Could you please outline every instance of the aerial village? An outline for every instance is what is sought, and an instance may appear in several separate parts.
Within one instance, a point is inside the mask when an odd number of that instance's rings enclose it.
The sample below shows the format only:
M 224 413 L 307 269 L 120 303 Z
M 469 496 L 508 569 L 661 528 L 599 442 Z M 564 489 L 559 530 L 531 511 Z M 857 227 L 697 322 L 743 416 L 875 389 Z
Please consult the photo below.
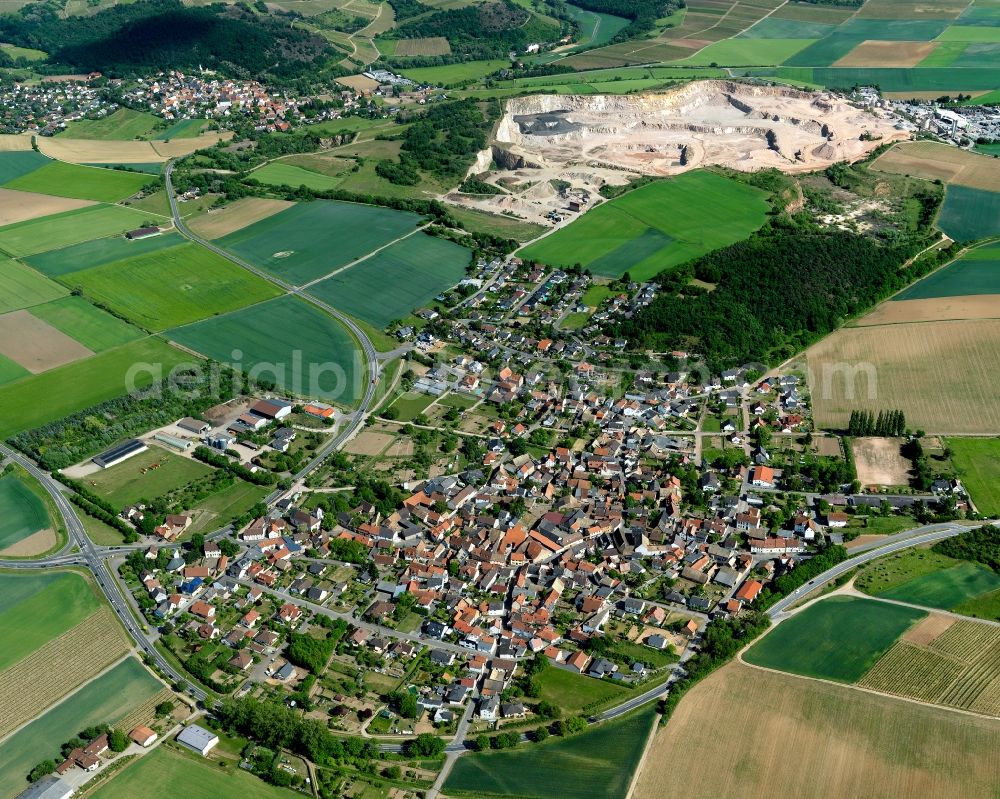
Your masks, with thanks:
M 138 503 L 121 509 L 121 520 L 147 532 L 146 547 L 119 561 L 119 572 L 148 624 L 191 674 L 220 693 L 279 697 L 327 720 L 332 730 L 367 735 L 453 734 L 463 717 L 474 732 L 541 721 L 561 713 L 558 702 L 540 701 L 531 676 L 543 667 L 632 687 L 659 683 L 696 651 L 708 620 L 747 613 L 774 580 L 791 573 L 818 547 L 857 539 L 874 515 L 960 513 L 970 507 L 960 482 L 937 481 L 930 492 L 886 492 L 860 485 L 838 438 L 813 432 L 808 389 L 802 374 L 733 369 L 714 376 L 684 364 L 697 362 L 686 353 L 669 353 L 663 370 L 629 369 L 621 352 L 627 343 L 600 334 L 601 321 L 632 313 L 655 297 L 655 286 L 622 279 L 595 291 L 590 276 L 576 270 L 543 270 L 510 257 L 480 262 L 466 281 L 391 330 L 411 351 L 398 379 L 402 399 L 382 406 L 353 441 L 305 480 L 295 478 L 301 463 L 337 429 L 339 411 L 330 405 L 274 396 L 245 398 L 130 441 L 96 457 L 90 469 L 107 469 L 151 448 L 227 452 L 250 473 L 281 472 L 280 498 L 272 511 L 210 535 L 191 535 L 191 515 L 170 513 L 151 530 L 139 524 L 149 509 Z M 418 479 L 411 458 L 421 439 L 439 445 Z M 330 660 L 312 661 L 302 653 L 304 637 L 325 642 Z M 584 310 L 588 326 L 573 330 L 572 315 Z M 403 458 L 376 458 L 395 448 Z

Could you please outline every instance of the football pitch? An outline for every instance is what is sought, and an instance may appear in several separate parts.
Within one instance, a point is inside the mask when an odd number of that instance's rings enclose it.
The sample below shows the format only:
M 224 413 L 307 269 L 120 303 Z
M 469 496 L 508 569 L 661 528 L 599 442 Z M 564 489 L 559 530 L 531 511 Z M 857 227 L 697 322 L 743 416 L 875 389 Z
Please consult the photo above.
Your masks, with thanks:
M 321 277 L 413 231 L 422 218 L 415 214 L 379 207 L 332 201 L 317 200 L 309 203 L 301 203 L 217 240 L 219 245 L 237 254 L 254 264 L 294 284 L 301 284 Z
M 342 325 L 323 311 L 296 297 L 284 296 L 251 307 L 171 330 L 168 337 L 184 346 L 266 380 L 272 380 L 286 390 L 298 395 L 316 397 L 353 406 L 363 394 L 366 369 L 354 339 Z
M 278 296 L 281 291 L 264 280 L 207 249 L 191 243 L 185 243 L 171 248 L 163 249 L 63 276 L 62 281 L 72 289 L 80 289 L 84 295 L 100 302 L 148 330 L 155 332 L 196 321 L 212 315 L 221 314 Z
M 574 222 L 519 252 L 522 258 L 551 265 L 567 267 L 579 262 L 595 274 L 617 278 L 627 271 L 634 280 L 645 280 L 666 269 L 745 238 L 762 226 L 768 209 L 766 192 L 712 173 L 698 170 L 650 184 L 596 207 Z
M 450 241 L 421 233 L 417 233 L 309 288 L 311 294 L 334 307 L 381 328 L 393 321 L 407 316 L 414 309 L 427 303 L 440 293 L 457 284 L 464 276 L 471 257 L 468 249 Z

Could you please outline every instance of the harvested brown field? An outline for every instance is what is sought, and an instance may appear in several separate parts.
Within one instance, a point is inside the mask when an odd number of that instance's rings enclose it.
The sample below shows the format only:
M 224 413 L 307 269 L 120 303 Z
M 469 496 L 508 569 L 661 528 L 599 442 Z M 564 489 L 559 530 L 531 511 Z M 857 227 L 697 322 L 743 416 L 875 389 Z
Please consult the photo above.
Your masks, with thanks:
M 236 201 L 218 210 L 213 210 L 187 223 L 193 232 L 206 239 L 220 238 L 271 216 L 294 205 L 291 201 L 248 197 Z
M 32 150 L 32 134 L 5 134 L 0 136 L 0 152 L 28 151 Z
M 911 42 L 866 40 L 832 65 L 836 67 L 914 67 L 930 54 L 938 46 L 933 42 Z
M 378 88 L 378 82 L 373 79 L 360 74 L 336 78 L 336 82 L 353 89 L 360 91 L 373 91 Z
M 754 799 L 924 799 L 931 796 L 995 799 L 996 777 L 1000 769 L 1000 722 L 867 693 L 846 687 L 756 669 L 735 661 L 696 685 L 678 706 L 667 726 L 658 731 L 636 781 L 634 799 L 715 799 L 726 796 Z M 725 763 L 725 768 L 678 768 L 676 764 Z
M 845 548 L 850 551 L 851 550 L 862 546 L 880 541 L 884 538 L 884 534 L 862 534 L 851 541 L 844 544 Z
M 165 158 L 183 157 L 192 153 L 199 149 L 210 147 L 221 141 L 229 141 L 233 136 L 233 131 L 213 131 L 200 134 L 193 138 L 180 138 L 167 141 L 155 141 L 151 142 L 156 152 L 161 156 Z
M 220 140 L 227 140 L 232 137 L 232 131 L 222 132 L 209 132 L 193 138 L 182 138 L 169 141 L 114 141 L 71 139 L 59 137 L 39 137 L 38 143 L 40 152 L 52 158 L 73 163 L 90 164 L 123 163 L 161 163 L 173 157 L 182 157 L 202 148 L 212 146 Z
M 859 18 L 900 20 L 946 20 L 955 19 L 970 5 L 963 0 L 867 0 L 857 14 Z
M 863 486 L 899 486 L 908 484 L 911 462 L 901 455 L 902 439 L 896 438 L 866 437 L 857 437 L 852 440 L 852 451 L 855 459 L 858 479 Z
M 48 551 L 55 547 L 57 543 L 57 537 L 54 529 L 48 528 L 37 532 L 22 539 L 7 548 L 0 550 L 0 557 L 31 557 L 39 555 Z
M 970 295 L 954 297 L 939 297 L 924 299 L 901 300 L 883 303 L 870 313 L 858 320 L 856 324 L 862 326 L 954 320 L 1000 318 L 1000 295 Z
M 430 37 L 414 39 L 400 39 L 396 45 L 395 56 L 428 56 L 447 55 L 451 53 L 449 41 L 444 37 Z
M 36 716 L 51 705 L 119 660 L 128 653 L 131 644 L 110 608 L 105 607 L 97 611 L 63 634 L 52 640 L 0 674 L 0 739 Z
M 939 179 L 945 182 L 990 191 L 1000 191 L 1000 160 L 936 142 L 922 141 L 899 144 L 887 151 L 872 164 L 872 168 L 892 173 L 909 175 L 929 180 Z
M 917 645 L 925 646 L 929 644 L 940 636 L 955 624 L 955 619 L 946 615 L 937 613 L 931 613 L 926 617 L 908 630 L 901 636 L 901 640 Z
M 371 431 L 364 431 L 349 442 L 343 448 L 346 453 L 369 456 L 374 456 L 379 454 L 394 440 L 394 436 L 384 433 L 379 433 Z
M 145 141 L 112 141 L 71 139 L 59 137 L 39 137 L 38 144 L 40 152 L 52 158 L 73 163 L 93 164 L 108 163 L 147 163 L 162 162 L 167 159 L 154 150 L 152 143 Z
M 972 321 L 951 321 L 842 328 L 807 350 L 810 388 L 818 427 L 844 429 L 853 409 L 883 410 L 888 408 L 904 410 L 908 425 L 936 434 L 1000 433 L 1000 395 L 996 390 L 996 375 L 1000 369 L 1000 320 L 989 319 Z
M 19 310 L 0 315 L 0 353 L 35 374 L 93 355 L 92 351 L 42 320 L 35 317 L 25 310 Z
M 0 226 L 12 224 L 54 214 L 77 209 L 96 204 L 92 201 L 56 197 L 42 194 L 5 189 L 0 189 Z

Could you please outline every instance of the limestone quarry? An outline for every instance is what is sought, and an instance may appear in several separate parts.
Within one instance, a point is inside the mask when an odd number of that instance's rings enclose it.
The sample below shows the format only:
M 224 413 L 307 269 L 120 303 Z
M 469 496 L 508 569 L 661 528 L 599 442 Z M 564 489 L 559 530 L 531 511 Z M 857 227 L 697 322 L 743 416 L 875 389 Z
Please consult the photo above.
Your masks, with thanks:
M 573 96 L 539 95 L 509 99 L 489 149 L 482 152 L 470 171 L 505 191 L 497 195 L 448 195 L 448 200 L 551 225 L 570 220 L 568 200 L 598 201 L 597 191 L 605 184 L 623 184 L 640 175 L 667 176 L 712 164 L 748 172 L 774 167 L 788 173 L 813 172 L 839 161 L 858 161 L 881 144 L 911 137 L 893 118 L 862 110 L 837 94 L 725 81 L 697 81 L 660 93 Z

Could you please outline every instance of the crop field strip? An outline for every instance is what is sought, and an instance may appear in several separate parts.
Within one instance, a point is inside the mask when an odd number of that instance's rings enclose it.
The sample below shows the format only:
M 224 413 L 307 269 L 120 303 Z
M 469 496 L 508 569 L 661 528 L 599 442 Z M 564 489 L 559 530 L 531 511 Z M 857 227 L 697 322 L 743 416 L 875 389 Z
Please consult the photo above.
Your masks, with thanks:
M 81 297 L 70 296 L 30 308 L 31 315 L 43 320 L 59 331 L 70 336 L 92 351 L 101 352 L 130 342 L 143 337 L 143 332 L 122 320 L 91 304 Z
M 100 237 L 60 249 L 45 251 L 22 258 L 24 262 L 50 277 L 56 278 L 69 273 L 83 270 L 172 247 L 184 243 L 184 239 L 177 233 L 172 232 L 133 241 L 127 239 L 120 235 Z
M 106 202 L 116 202 L 137 193 L 139 189 L 151 180 L 148 176 L 124 171 L 81 166 L 62 162 L 51 162 L 26 175 L 4 184 L 4 188 L 70 198 Z
M 52 521 L 43 502 L 16 473 L 0 477 L 0 551 L 29 536 L 52 525 Z
M 0 314 L 27 308 L 56 300 L 67 295 L 68 291 L 37 272 L 15 261 L 0 258 Z
M 1000 432 L 1000 401 L 992 378 L 1000 368 L 1000 320 L 986 319 L 841 328 L 806 351 L 813 380 L 811 386 L 816 422 L 820 427 L 844 427 L 852 409 L 895 407 L 904 411 L 909 423 L 931 432 L 957 435 Z M 869 375 L 874 375 L 875 383 L 869 386 Z
M 415 233 L 368 258 L 309 288 L 309 293 L 336 308 L 381 328 L 394 320 L 403 318 L 441 293 L 455 285 L 463 278 L 472 253 L 466 248 L 447 240 L 420 233 Z M 377 303 L 371 302 L 374 297 L 379 298 Z
M 4 738 L 14 730 L 123 657 L 131 649 L 131 644 L 111 610 L 104 606 L 61 635 L 51 640 L 24 658 L 0 673 L 0 738 Z
M 348 405 L 355 403 L 363 391 L 364 368 L 354 339 L 339 322 L 309 303 L 290 295 L 168 331 L 169 337 L 184 346 L 218 361 L 231 364 L 246 371 L 257 368 L 262 364 L 277 364 L 285 371 L 275 381 L 295 394 L 309 395 L 311 375 L 318 378 L 319 370 L 300 375 L 302 381 L 296 382 L 294 368 L 297 351 L 301 366 L 332 364 L 341 372 L 336 375 L 329 373 L 318 382 L 316 396 Z M 234 352 L 240 352 L 239 360 L 234 360 Z
M 62 276 L 60 280 L 73 290 L 80 290 L 86 297 L 96 300 L 148 330 L 156 332 L 248 306 L 277 296 L 282 292 L 270 283 L 205 248 L 193 243 L 182 244 Z
M 1000 723 L 988 718 L 956 713 L 949 710 L 772 672 L 763 672 L 733 661 L 697 684 L 678 705 L 668 724 L 658 730 L 635 784 L 634 799 L 661 799 L 672 796 L 699 799 L 738 796 L 742 799 L 861 797 L 893 797 L 897 799 L 921 799 L 928 796 L 992 799 L 995 795 L 996 775 L 1000 769 Z M 675 764 L 728 763 L 726 768 L 677 768 Z
M 303 283 L 323 276 L 413 231 L 422 220 L 416 214 L 356 204 L 322 200 L 296 205 L 217 240 L 218 244 L 281 278 L 294 283 Z
M 16 432 L 37 427 L 109 399 L 124 395 L 128 389 L 126 378 L 135 363 L 145 363 L 161 369 L 165 377 L 175 365 L 191 362 L 192 356 L 168 345 L 158 339 L 147 337 L 49 371 L 0 386 L 0 406 L 7 410 L 0 420 L 0 436 L 6 437 Z M 141 371 L 136 378 L 136 388 L 149 386 L 153 376 Z M 66 391 L 66 385 L 75 387 L 73 392 Z
M 43 218 L 19 223 L 0 228 L 0 250 L 16 257 L 27 256 L 74 245 L 111 235 L 120 234 L 140 226 L 149 218 L 144 212 L 113 205 L 102 204 Z

